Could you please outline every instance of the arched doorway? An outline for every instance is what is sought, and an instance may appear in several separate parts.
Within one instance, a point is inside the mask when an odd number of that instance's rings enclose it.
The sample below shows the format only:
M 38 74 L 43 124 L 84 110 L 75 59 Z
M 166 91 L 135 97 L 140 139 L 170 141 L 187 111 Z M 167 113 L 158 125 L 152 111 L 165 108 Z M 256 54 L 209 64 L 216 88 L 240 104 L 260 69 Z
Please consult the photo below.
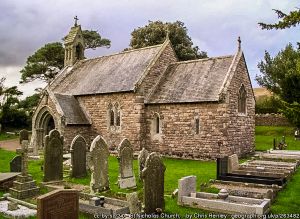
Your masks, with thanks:
M 36 142 L 39 149 L 43 148 L 45 143 L 44 140 L 46 135 L 48 135 L 50 131 L 56 128 L 55 122 L 54 118 L 50 112 L 50 109 L 47 107 L 43 107 L 38 114 L 36 118 L 35 128 L 36 130 Z

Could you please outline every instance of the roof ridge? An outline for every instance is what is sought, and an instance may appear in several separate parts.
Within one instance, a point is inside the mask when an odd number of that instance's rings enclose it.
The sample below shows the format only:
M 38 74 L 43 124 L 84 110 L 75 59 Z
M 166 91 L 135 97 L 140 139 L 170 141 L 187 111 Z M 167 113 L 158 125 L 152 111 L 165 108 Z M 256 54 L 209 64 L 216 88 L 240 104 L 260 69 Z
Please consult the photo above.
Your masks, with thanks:
M 211 60 L 216 59 L 222 59 L 227 58 L 234 57 L 234 55 L 223 55 L 225 56 L 210 57 L 209 58 L 197 59 L 192 60 L 180 61 L 173 63 L 172 62 L 173 66 L 175 64 L 183 64 L 195 62 L 199 62 Z
M 157 45 L 151 46 L 140 48 L 128 50 L 120 52 L 107 55 L 100 56 L 88 59 L 81 60 L 84 62 L 90 61 L 103 58 L 108 57 L 109 57 L 122 54 L 133 52 L 149 49 L 157 47 L 159 47 L 163 46 L 163 44 L 159 44 Z

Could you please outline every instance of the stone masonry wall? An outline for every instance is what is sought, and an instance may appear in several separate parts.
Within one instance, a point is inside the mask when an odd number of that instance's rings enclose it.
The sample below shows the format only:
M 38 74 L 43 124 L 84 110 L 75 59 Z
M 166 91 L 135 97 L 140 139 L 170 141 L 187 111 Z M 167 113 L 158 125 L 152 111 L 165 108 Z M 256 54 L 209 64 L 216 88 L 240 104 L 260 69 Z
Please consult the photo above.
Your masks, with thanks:
M 135 150 L 140 150 L 141 146 L 141 140 L 142 116 L 144 105 L 140 103 L 141 101 L 140 97 L 136 97 L 134 93 L 126 92 L 128 93 L 123 93 L 107 94 L 99 95 L 81 96 L 77 98 L 81 105 L 85 108 L 86 112 L 92 120 L 92 126 L 91 128 L 96 135 L 98 134 L 102 135 L 107 142 L 111 150 L 115 150 L 122 140 L 124 138 L 128 138 L 132 144 Z M 110 104 L 115 105 L 113 104 L 118 103 L 120 107 L 121 117 L 121 121 L 120 128 L 110 126 L 109 119 L 108 109 Z
M 226 154 L 230 153 L 230 149 L 228 148 L 227 137 L 224 133 L 224 127 L 226 127 L 228 122 L 228 117 L 224 116 L 226 109 L 226 104 L 208 103 L 192 103 L 190 104 L 155 104 L 146 106 L 146 113 L 147 123 L 146 148 L 151 151 L 159 151 L 163 154 L 171 156 L 179 157 L 200 159 L 215 158 L 220 154 Z M 151 134 L 151 127 L 155 113 L 159 114 L 161 121 L 161 136 L 157 137 Z M 196 128 L 195 119 L 199 117 L 200 123 L 200 130 L 199 134 L 196 134 Z
M 279 114 L 256 114 L 255 117 L 255 124 L 258 126 L 291 126 L 291 124 L 289 122 L 283 115 Z
M 228 94 L 226 102 L 229 102 L 229 106 L 228 111 L 230 121 L 227 130 L 228 137 L 229 143 L 232 147 L 232 153 L 236 153 L 241 156 L 254 151 L 255 119 L 255 101 L 250 81 L 247 73 L 247 69 L 243 55 L 237 65 L 236 71 L 234 75 L 228 88 Z M 242 114 L 238 113 L 238 93 L 240 88 L 243 83 L 247 92 L 246 107 L 246 114 Z
M 165 47 L 163 51 L 161 51 L 161 53 L 159 57 L 154 64 L 150 69 L 148 73 L 144 78 L 142 82 L 139 87 L 138 92 L 139 95 L 147 97 L 149 94 L 151 90 L 158 81 L 160 77 L 165 71 L 169 65 L 169 64 L 177 61 L 176 55 L 175 54 L 170 43 L 168 43 Z

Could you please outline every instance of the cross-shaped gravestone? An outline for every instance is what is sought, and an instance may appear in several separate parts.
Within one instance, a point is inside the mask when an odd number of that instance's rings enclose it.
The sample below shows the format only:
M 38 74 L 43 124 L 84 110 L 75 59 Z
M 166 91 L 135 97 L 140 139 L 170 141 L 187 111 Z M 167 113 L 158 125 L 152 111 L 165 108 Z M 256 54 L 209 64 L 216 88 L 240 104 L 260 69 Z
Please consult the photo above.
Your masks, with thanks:
M 21 155 L 22 159 L 22 163 L 21 167 L 22 173 L 23 176 L 27 176 L 28 174 L 28 153 L 33 151 L 33 149 L 28 147 L 29 143 L 29 141 L 27 140 L 23 140 L 21 144 L 21 148 L 17 148 L 16 151 L 16 152 Z
M 29 140 L 29 133 L 26 129 L 22 129 L 19 133 L 19 143 L 22 144 L 22 141 L 25 140 Z

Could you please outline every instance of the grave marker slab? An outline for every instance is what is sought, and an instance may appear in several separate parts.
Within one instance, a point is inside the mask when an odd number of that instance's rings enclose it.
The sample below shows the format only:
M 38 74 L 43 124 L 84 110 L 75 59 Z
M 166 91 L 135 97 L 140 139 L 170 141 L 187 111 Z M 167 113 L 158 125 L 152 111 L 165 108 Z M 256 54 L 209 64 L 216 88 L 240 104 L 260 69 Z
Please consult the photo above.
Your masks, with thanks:
M 15 156 L 10 162 L 10 172 L 21 172 L 22 170 L 22 157 L 19 155 Z
M 71 150 L 70 148 L 71 154 L 71 161 L 72 167 L 71 176 L 77 178 L 86 176 L 87 172 L 86 167 L 86 154 L 87 146 L 86 141 L 81 135 L 77 135 L 73 140 L 71 144 Z
M 45 142 L 44 161 L 44 182 L 62 180 L 63 178 L 63 136 L 60 135 L 59 131 L 54 129 L 50 131 L 49 136 L 48 134 L 45 138 Z
M 152 152 L 148 157 L 146 161 L 145 167 L 143 171 L 141 176 L 144 182 L 144 200 L 145 210 L 144 208 L 145 213 L 155 213 L 157 208 L 164 210 L 164 174 L 166 169 L 159 154 L 155 152 Z
M 91 181 L 90 185 L 92 194 L 93 193 L 102 191 L 110 189 L 109 188 L 108 167 L 108 163 L 109 151 L 108 146 L 105 140 L 99 135 L 93 140 L 90 150 L 89 165 L 92 173 L 91 176 Z
M 29 133 L 26 129 L 22 129 L 19 133 L 19 142 L 21 145 L 23 140 L 28 140 L 29 142 Z
M 139 179 L 141 179 L 141 173 L 145 166 L 145 163 L 147 158 L 149 154 L 149 153 L 144 147 L 140 152 L 138 156 L 138 160 L 139 172 Z
M 69 189 L 67 190 L 55 190 L 51 192 L 41 196 L 37 198 L 37 218 L 40 219 L 54 219 L 67 218 L 78 219 L 79 217 L 79 195 L 77 190 Z
M 133 168 L 133 149 L 131 144 L 128 139 L 124 139 L 121 143 L 118 148 L 119 168 L 119 177 L 118 181 L 119 187 L 123 189 L 126 188 L 131 188 L 136 186 L 136 183 Z

